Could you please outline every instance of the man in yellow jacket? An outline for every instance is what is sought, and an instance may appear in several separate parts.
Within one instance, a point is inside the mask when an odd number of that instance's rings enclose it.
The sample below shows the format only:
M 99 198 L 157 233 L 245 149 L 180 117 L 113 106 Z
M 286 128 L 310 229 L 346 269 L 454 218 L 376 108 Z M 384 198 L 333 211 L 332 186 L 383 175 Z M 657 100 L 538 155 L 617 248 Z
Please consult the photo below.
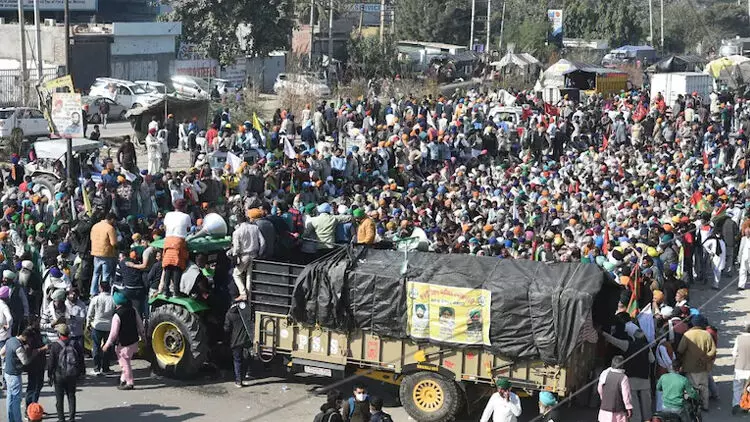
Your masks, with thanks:
M 691 320 L 692 328 L 685 332 L 677 350 L 678 354 L 683 357 L 683 369 L 694 388 L 700 393 L 703 408 L 708 411 L 709 403 L 709 373 L 713 366 L 717 351 L 716 346 L 712 337 L 705 329 L 709 323 L 703 315 L 694 315 Z
M 359 222 L 357 230 L 357 244 L 375 244 L 376 226 L 375 221 L 370 217 L 365 215 L 364 210 L 360 208 L 353 211 L 354 218 Z

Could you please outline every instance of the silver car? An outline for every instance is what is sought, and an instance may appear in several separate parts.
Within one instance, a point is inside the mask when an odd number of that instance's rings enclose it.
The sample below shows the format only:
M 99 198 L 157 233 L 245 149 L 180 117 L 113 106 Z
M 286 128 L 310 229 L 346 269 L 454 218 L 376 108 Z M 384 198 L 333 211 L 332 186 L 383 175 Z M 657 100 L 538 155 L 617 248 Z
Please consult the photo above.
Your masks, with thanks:
M 101 123 L 101 117 L 99 114 L 99 107 L 102 102 L 108 103 L 110 110 L 108 115 L 110 120 L 125 120 L 125 115 L 128 110 L 126 107 L 113 101 L 112 99 L 100 96 L 87 96 L 82 98 L 82 104 L 89 106 L 88 113 L 88 122 L 92 124 L 97 124 Z

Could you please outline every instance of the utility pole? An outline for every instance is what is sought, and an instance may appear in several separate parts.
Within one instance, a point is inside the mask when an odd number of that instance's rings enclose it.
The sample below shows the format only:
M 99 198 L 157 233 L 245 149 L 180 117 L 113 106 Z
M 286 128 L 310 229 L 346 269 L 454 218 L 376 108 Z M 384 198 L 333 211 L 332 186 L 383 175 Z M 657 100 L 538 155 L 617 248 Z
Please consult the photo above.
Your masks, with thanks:
M 661 37 L 660 43 L 662 54 L 664 51 L 664 0 L 660 0 L 660 7 L 661 11 L 660 15 L 660 24 L 661 30 L 660 39 Z
M 41 85 L 43 76 L 43 59 L 41 37 L 41 30 L 40 28 L 41 24 L 40 19 L 39 0 L 34 0 L 33 4 L 34 8 L 35 36 L 36 51 L 37 61 L 37 85 Z
M 491 21 L 491 0 L 487 0 L 487 15 L 486 32 L 487 32 L 486 36 L 486 40 L 485 55 L 486 53 L 489 61 L 490 47 L 490 43 L 491 33 L 490 29 Z
M 385 45 L 384 44 L 385 22 L 385 0 L 381 0 L 380 3 L 380 40 L 381 46 Z
M 313 56 L 314 36 L 314 11 L 315 5 L 314 0 L 311 0 L 310 5 L 311 10 L 310 11 L 310 19 L 309 23 L 310 27 L 310 41 L 309 62 L 309 68 L 312 69 Z
M 65 55 L 66 73 L 71 74 L 70 49 L 70 30 L 69 7 L 69 0 L 64 0 L 64 21 L 65 43 Z
M 476 0 L 472 0 L 471 5 L 471 13 L 470 34 L 470 43 L 469 47 L 473 52 L 474 46 L 474 31 L 476 7 Z
M 654 43 L 653 24 L 653 9 L 652 0 L 649 0 L 648 5 L 649 3 L 649 32 L 650 42 L 652 46 L 656 43 Z
M 501 55 L 502 53 L 503 38 L 504 28 L 504 23 L 506 4 L 507 0 L 503 0 L 503 3 L 501 15 L 500 38 L 499 45 L 499 51 Z
M 20 45 L 20 55 L 21 73 L 20 77 L 21 83 L 20 90 L 21 88 L 21 105 L 26 106 L 27 94 L 26 90 L 27 86 L 27 73 L 26 43 L 25 30 L 24 26 L 25 22 L 23 4 L 23 0 L 18 0 L 18 11 L 20 38 L 19 37 Z
M 328 46 L 329 66 L 333 64 L 332 60 L 333 50 L 333 11 L 334 5 L 333 0 L 330 0 L 329 5 L 329 11 L 328 34 Z

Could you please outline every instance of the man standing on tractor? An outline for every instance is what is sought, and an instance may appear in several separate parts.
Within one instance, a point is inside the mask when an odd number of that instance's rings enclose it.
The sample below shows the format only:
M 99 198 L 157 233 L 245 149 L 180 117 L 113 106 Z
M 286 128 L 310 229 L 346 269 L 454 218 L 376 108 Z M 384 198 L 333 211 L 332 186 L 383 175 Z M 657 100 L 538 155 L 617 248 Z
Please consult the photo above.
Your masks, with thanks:
M 167 213 L 164 218 L 165 239 L 164 244 L 162 262 L 163 270 L 162 281 L 159 288 L 160 292 L 169 297 L 170 293 L 169 286 L 171 285 L 173 294 L 177 296 L 184 296 L 180 289 L 180 280 L 188 260 L 188 252 L 186 238 L 192 224 L 190 216 L 185 213 L 187 203 L 184 199 L 180 199 L 174 202 L 175 210 Z

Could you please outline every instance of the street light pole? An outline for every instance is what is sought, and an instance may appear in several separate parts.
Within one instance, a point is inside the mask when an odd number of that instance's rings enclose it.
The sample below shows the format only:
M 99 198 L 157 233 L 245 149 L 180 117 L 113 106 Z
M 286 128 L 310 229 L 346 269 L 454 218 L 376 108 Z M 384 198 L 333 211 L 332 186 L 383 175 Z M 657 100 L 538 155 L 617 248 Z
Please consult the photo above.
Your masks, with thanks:
M 21 105 L 25 107 L 27 99 L 27 71 L 26 44 L 25 27 L 24 6 L 22 0 L 18 0 L 18 9 L 19 27 L 20 35 L 19 33 L 20 49 L 20 65 L 21 73 L 20 78 L 21 84 L 20 88 L 21 94 Z
M 471 7 L 471 13 L 470 34 L 470 43 L 469 47 L 471 51 L 472 50 L 474 49 L 474 34 L 475 28 L 474 30 L 476 15 L 475 17 L 476 9 L 476 0 L 472 0 Z

